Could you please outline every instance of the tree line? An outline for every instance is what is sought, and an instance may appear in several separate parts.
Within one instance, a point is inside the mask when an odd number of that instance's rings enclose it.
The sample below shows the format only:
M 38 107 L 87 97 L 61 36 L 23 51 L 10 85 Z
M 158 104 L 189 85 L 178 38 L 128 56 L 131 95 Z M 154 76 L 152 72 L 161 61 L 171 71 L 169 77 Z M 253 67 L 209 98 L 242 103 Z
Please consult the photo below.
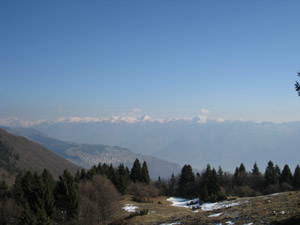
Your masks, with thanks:
M 115 168 L 111 165 L 103 164 L 99 164 L 88 170 L 82 169 L 73 176 L 68 170 L 64 170 L 58 180 L 54 180 L 52 174 L 45 168 L 41 174 L 29 171 L 17 173 L 13 187 L 9 187 L 3 178 L 0 183 L 0 225 L 12 224 L 23 225 L 40 225 L 63 224 L 107 224 L 120 209 L 120 194 L 125 194 L 129 183 L 141 183 L 146 185 L 150 183 L 150 179 L 146 161 L 141 165 L 138 159 L 136 159 L 131 170 L 130 170 L 122 164 Z
M 217 170 L 209 165 L 201 172 L 195 174 L 190 165 L 184 165 L 179 175 L 173 175 L 168 179 L 159 178 L 155 181 L 150 180 L 148 169 L 146 161 L 141 164 L 137 158 L 130 170 L 121 163 L 116 169 L 111 165 L 99 163 L 88 170 L 81 169 L 73 176 L 67 169 L 60 175 L 58 180 L 55 180 L 49 171 L 45 169 L 41 174 L 29 171 L 21 172 L 16 176 L 14 184 L 9 188 L 3 178 L 0 183 L 0 225 L 13 224 L 31 225 L 72 224 L 106 224 L 114 219 L 121 208 L 120 203 L 121 195 L 132 194 L 132 200 L 146 202 L 152 197 L 160 195 L 185 197 L 192 198 L 199 197 L 201 202 L 212 202 L 224 200 L 229 196 L 253 196 L 300 189 L 300 168 L 298 164 L 293 173 L 287 164 L 282 170 L 270 160 L 263 174 L 255 163 L 251 171 L 247 171 L 243 163 L 235 169 L 235 173 L 224 172 L 220 166 Z
M 269 161 L 264 173 L 261 173 L 256 163 L 255 162 L 251 171 L 247 171 L 243 163 L 241 163 L 239 167 L 236 168 L 234 173 L 224 172 L 220 166 L 217 171 L 208 164 L 205 170 L 200 173 L 194 174 L 190 165 L 184 165 L 180 174 L 176 176 L 172 175 L 172 177 L 167 180 L 161 180 L 160 178 L 155 182 L 155 186 L 160 189 L 161 193 L 168 196 L 177 196 L 193 198 L 198 196 L 201 202 L 213 202 L 226 199 L 226 196 L 238 196 L 242 197 L 251 196 L 256 196 L 265 194 L 269 194 L 277 192 L 296 190 L 300 190 L 300 168 L 297 164 L 293 174 L 286 163 L 282 171 L 278 165 L 274 165 L 272 161 Z

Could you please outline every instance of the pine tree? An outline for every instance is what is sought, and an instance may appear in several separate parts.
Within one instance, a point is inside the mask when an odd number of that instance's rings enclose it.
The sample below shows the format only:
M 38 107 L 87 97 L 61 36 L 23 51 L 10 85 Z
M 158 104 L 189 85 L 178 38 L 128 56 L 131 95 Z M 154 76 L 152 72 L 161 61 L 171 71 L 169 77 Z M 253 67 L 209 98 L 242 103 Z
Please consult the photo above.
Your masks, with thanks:
M 218 173 L 218 179 L 221 187 L 222 186 L 223 186 L 225 182 L 224 177 L 224 173 L 221 167 L 222 166 L 219 166 L 218 171 L 217 175 Z
M 97 174 L 103 175 L 104 173 L 101 163 L 99 163 L 97 167 Z
M 87 174 L 85 169 L 83 168 L 82 167 L 80 174 L 80 180 L 83 180 L 87 178 Z
M 275 172 L 277 181 L 278 182 L 280 177 L 281 171 L 280 167 L 276 164 L 275 168 Z
M 61 210 L 66 216 L 63 220 L 69 221 L 77 217 L 78 211 L 78 190 L 77 185 L 73 177 L 68 170 L 64 170 L 63 175 L 59 176 L 59 180 L 56 184 L 54 191 L 55 204 L 57 208 Z
M 88 171 L 86 175 L 87 179 L 91 180 L 93 177 L 94 176 L 97 174 L 97 168 L 95 165 L 91 167 Z
M 111 163 L 106 173 L 107 178 L 115 185 L 117 184 L 116 175 L 114 167 L 113 167 Z
M 177 188 L 176 185 L 177 181 L 175 177 L 174 173 L 173 173 L 170 180 L 169 179 L 168 186 L 168 195 L 170 196 L 174 196 L 176 193 Z
M 293 179 L 293 185 L 296 190 L 299 190 L 300 188 L 300 169 L 299 165 L 297 165 L 294 172 Z
M 239 173 L 246 173 L 246 171 L 245 167 L 243 163 L 241 163 L 239 169 L 238 168 Z
M 30 171 L 27 172 L 23 175 L 19 175 L 17 178 L 15 187 L 15 193 L 17 193 L 16 199 L 23 208 L 23 211 L 20 220 L 22 224 L 39 224 L 48 225 L 52 224 L 51 217 L 53 210 L 53 179 L 50 173 L 46 170 L 44 170 L 42 175 L 38 175 L 36 172 L 32 174 Z
M 216 170 L 213 168 L 211 173 L 210 182 L 209 180 L 210 192 L 209 190 L 210 194 L 210 200 L 214 202 L 218 200 L 220 192 L 220 188 L 219 181 Z
M 184 196 L 185 197 L 189 197 L 194 195 L 193 190 L 192 190 L 195 184 L 195 176 L 190 165 L 184 165 L 184 166 L 181 171 L 181 173 L 179 179 L 179 183 L 178 188 L 179 186 L 179 191 L 180 195 Z
M 30 208 L 29 203 L 27 202 L 25 202 L 23 206 L 23 210 L 21 215 L 19 221 L 18 225 L 38 225 L 37 223 L 37 219 L 35 214 L 34 214 Z
M 252 170 L 252 175 L 260 175 L 261 174 L 258 167 L 256 161 L 255 163 Z
M 218 176 L 215 169 L 211 169 L 210 164 L 208 164 L 205 171 L 203 172 L 201 181 L 200 186 L 200 197 L 199 197 L 202 202 L 212 201 L 212 202 L 216 201 L 219 197 L 219 195 L 220 189 Z
M 271 185 L 275 185 L 277 182 L 277 173 L 275 169 L 274 165 L 272 161 L 269 161 L 268 164 L 267 168 L 266 166 L 265 177 L 265 186 Z
M 243 163 L 241 163 L 239 169 L 237 166 L 234 174 L 234 179 L 233 181 L 234 185 L 239 186 L 243 186 L 248 184 L 248 175 L 247 175 L 245 167 Z
M 129 175 L 126 170 L 123 164 L 120 164 L 117 171 L 116 175 L 116 179 L 117 181 L 116 185 L 115 185 L 118 191 L 123 195 L 124 195 L 129 184 L 130 180 Z
M 51 217 L 53 213 L 54 209 L 54 196 L 53 194 L 55 185 L 53 177 L 51 173 L 46 169 L 44 169 L 42 175 L 41 175 L 43 183 L 44 195 L 43 199 L 46 212 L 48 217 Z
M 141 172 L 141 182 L 147 184 L 151 183 L 150 182 L 150 178 L 148 169 L 146 161 L 144 161 L 143 164 Z
M 285 168 L 283 169 L 281 174 L 280 175 L 280 183 L 283 184 L 281 183 L 286 183 L 292 185 L 293 179 L 293 178 L 292 174 L 288 165 L 287 164 L 283 167 Z
M 141 180 L 142 174 L 140 162 L 137 158 L 134 162 L 133 166 L 131 170 L 130 176 L 131 180 L 135 183 Z

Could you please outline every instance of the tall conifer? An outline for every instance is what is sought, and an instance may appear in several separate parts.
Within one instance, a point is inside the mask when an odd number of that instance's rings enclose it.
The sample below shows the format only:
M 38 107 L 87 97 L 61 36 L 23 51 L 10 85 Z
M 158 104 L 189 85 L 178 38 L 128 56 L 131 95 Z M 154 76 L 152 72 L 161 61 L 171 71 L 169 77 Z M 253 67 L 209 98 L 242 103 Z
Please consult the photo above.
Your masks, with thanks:
M 147 184 L 151 183 L 150 182 L 150 178 L 148 169 L 146 161 L 144 161 L 143 164 L 141 172 L 141 182 Z

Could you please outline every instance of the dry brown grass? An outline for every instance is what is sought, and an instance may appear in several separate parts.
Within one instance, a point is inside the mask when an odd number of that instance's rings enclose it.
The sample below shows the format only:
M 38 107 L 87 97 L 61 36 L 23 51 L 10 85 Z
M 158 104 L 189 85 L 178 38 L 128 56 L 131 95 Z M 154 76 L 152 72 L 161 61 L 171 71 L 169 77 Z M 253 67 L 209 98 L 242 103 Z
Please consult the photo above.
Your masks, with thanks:
M 235 224 L 245 224 L 249 223 L 258 224 L 269 224 L 281 221 L 285 221 L 280 224 L 287 224 L 286 220 L 300 215 L 300 192 L 286 192 L 276 195 L 272 195 L 249 198 L 241 198 L 234 200 L 242 203 L 240 205 L 225 209 L 220 209 L 212 211 L 204 211 L 200 210 L 200 212 L 196 213 L 189 209 L 176 207 L 170 205 L 170 202 L 166 201 L 167 197 L 159 197 L 151 199 L 152 203 L 139 203 L 131 201 L 131 196 L 125 196 L 122 201 L 122 205 L 129 204 L 133 204 L 137 206 L 141 209 L 148 209 L 149 214 L 144 216 L 138 216 L 124 219 L 130 215 L 130 213 L 124 211 L 118 215 L 118 224 L 137 225 L 143 224 L 144 225 L 180 222 L 186 225 L 199 224 L 215 224 L 219 223 L 226 224 L 226 222 L 231 221 Z M 208 217 L 208 216 L 217 213 L 223 213 L 218 217 Z M 297 222 L 289 224 L 298 224 Z M 158 204 L 159 201 L 163 204 Z

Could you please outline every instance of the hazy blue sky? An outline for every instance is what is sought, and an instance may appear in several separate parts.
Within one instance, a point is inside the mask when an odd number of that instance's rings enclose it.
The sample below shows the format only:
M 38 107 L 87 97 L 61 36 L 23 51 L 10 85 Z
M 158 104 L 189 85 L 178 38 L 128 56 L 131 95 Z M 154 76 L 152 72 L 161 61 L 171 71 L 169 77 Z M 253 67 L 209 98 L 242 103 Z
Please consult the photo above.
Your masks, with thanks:
M 300 66 L 300 1 L 252 0 L 187 1 L 169 0 L 133 1 L 129 0 L 111 1 L 18 1 L 0 0 L 0 118 L 15 117 L 26 119 L 52 119 L 71 116 L 85 116 L 100 117 L 130 113 L 134 108 L 141 113 L 159 117 L 189 117 L 199 115 L 203 109 L 209 110 L 211 117 L 221 117 L 227 119 L 241 119 L 261 121 L 283 121 L 300 120 L 300 100 L 294 90 L 294 86 Z

